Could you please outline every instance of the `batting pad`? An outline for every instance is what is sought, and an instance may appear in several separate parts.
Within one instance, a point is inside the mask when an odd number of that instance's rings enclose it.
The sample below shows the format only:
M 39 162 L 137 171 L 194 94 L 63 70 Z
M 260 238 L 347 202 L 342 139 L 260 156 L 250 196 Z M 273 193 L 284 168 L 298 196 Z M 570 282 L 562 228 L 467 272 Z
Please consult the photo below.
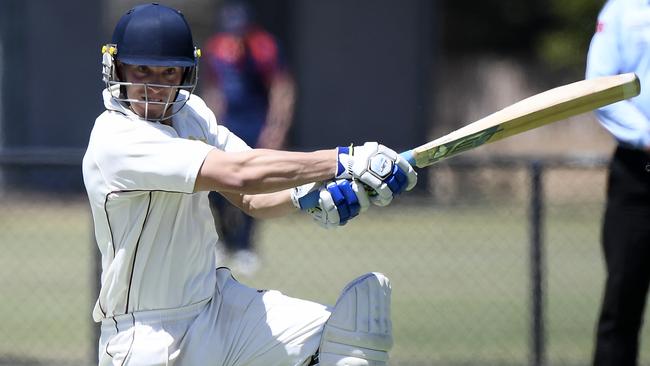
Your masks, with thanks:
M 389 359 L 388 352 L 392 346 L 392 325 L 390 317 L 390 309 L 391 287 L 388 278 L 382 274 L 373 272 L 360 276 L 345 287 L 335 306 L 329 319 L 325 324 L 320 346 L 319 366 L 386 366 Z

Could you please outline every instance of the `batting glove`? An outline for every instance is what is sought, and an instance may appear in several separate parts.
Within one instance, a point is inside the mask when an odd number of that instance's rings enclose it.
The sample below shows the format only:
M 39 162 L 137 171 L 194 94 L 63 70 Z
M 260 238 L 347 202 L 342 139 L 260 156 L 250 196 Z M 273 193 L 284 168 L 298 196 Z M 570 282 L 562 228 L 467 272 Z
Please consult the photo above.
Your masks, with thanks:
M 355 182 L 347 180 L 337 180 L 326 183 L 312 183 L 297 187 L 292 190 L 291 197 L 293 202 L 296 207 L 310 214 L 314 220 L 321 226 L 325 228 L 331 228 L 345 225 L 348 221 L 357 216 L 368 208 L 369 204 L 369 199 L 365 189 L 360 185 Z
M 401 192 L 410 190 L 417 184 L 417 174 L 411 165 L 393 150 L 375 142 L 367 142 L 363 146 L 337 147 L 337 170 L 335 178 L 358 180 L 370 189 L 370 201 L 379 206 L 385 206 L 389 204 L 395 195 L 399 195 Z

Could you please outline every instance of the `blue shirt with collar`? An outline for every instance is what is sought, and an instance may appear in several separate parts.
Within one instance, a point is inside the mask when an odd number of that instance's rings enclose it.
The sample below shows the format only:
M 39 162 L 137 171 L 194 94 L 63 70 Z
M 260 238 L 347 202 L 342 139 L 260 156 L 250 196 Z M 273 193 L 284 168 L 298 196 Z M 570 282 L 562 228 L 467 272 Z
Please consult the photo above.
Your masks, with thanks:
M 599 15 L 595 34 L 592 39 L 587 58 L 586 78 L 590 78 L 632 72 L 636 73 L 640 80 L 641 86 L 641 92 L 639 96 L 598 109 L 596 114 L 601 123 L 616 139 L 623 146 L 639 149 L 650 148 L 650 0 L 608 0 Z

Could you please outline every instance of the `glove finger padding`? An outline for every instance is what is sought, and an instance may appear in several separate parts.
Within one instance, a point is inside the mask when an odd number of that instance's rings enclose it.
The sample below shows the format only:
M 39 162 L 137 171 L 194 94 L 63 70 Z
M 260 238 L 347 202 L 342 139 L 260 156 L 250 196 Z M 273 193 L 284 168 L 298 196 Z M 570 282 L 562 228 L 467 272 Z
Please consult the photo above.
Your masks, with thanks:
M 378 206 L 386 206 L 391 202 L 393 197 L 398 195 L 405 191 L 411 190 L 417 182 L 417 174 L 411 165 L 400 157 L 398 157 L 393 168 L 392 173 L 379 188 L 374 190 L 378 193 L 370 197 L 371 201 Z
M 386 206 L 391 203 L 394 196 L 393 192 L 388 185 L 373 175 L 369 172 L 365 172 L 358 178 L 365 186 L 369 188 L 369 198 L 372 203 L 379 206 Z
M 360 206 L 359 202 L 351 188 L 349 181 L 343 180 L 342 179 L 340 187 L 337 181 L 328 183 L 326 187 L 330 197 L 333 202 L 333 208 L 339 213 L 339 221 L 341 225 L 345 224 L 349 219 L 358 215 L 360 211 Z M 321 197 L 326 194 L 325 191 L 321 192 Z M 322 208 L 326 208 L 324 204 Z
M 417 183 L 417 174 L 414 169 L 405 159 L 398 155 L 396 162 L 397 165 L 400 169 L 406 179 L 406 185 L 403 190 L 409 191 L 413 189 Z
M 325 228 L 330 228 L 345 225 L 348 221 L 357 216 L 368 208 L 369 204 L 369 199 L 366 191 L 361 184 L 348 180 L 340 179 L 342 180 L 332 181 L 325 185 L 322 183 L 314 183 L 303 185 L 292 190 L 291 197 L 294 205 L 304 211 L 308 212 L 319 225 Z
M 355 182 L 347 180 L 337 180 L 328 183 L 325 188 L 320 191 L 320 198 L 319 205 L 326 216 L 319 219 L 326 221 L 326 226 L 340 226 L 344 225 L 350 220 L 366 210 L 369 205 L 369 200 L 365 189 Z
M 347 220 L 342 223 L 341 222 L 338 210 L 333 197 L 327 189 L 321 189 L 319 192 L 319 205 L 311 214 L 314 220 L 324 228 L 330 228 L 346 224 Z
M 351 181 L 351 186 L 353 191 L 357 197 L 358 200 L 360 205 L 360 212 L 363 212 L 367 210 L 370 204 L 370 202 L 368 194 L 364 186 L 361 184 L 355 181 Z

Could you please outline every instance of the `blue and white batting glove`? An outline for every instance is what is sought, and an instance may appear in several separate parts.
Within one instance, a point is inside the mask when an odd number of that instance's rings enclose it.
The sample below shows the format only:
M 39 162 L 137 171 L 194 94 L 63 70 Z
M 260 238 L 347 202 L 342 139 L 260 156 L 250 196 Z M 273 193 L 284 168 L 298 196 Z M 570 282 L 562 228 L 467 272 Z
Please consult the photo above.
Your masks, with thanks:
M 336 180 L 325 183 L 313 183 L 307 184 L 297 187 L 292 190 L 291 197 L 293 202 L 296 207 L 310 214 L 315 221 L 324 228 L 331 228 L 344 225 L 350 220 L 357 216 L 368 208 L 369 204 L 369 199 L 365 189 L 360 185 L 355 182 L 348 180 Z
M 417 174 L 409 163 L 393 150 L 375 142 L 368 142 L 361 146 L 337 147 L 337 170 L 335 178 L 340 179 L 349 179 L 358 180 L 371 189 L 369 201 L 379 206 L 386 206 L 391 202 L 394 196 L 411 189 L 417 184 Z

